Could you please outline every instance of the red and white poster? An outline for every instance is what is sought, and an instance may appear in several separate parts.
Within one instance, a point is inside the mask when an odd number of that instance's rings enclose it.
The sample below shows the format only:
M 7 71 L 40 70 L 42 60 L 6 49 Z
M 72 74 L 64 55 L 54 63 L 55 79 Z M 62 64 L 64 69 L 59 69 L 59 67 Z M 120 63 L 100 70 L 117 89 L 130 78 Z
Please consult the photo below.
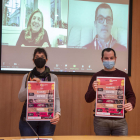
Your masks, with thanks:
M 55 82 L 48 82 L 44 81 L 37 83 L 39 82 L 32 81 L 28 81 L 27 96 L 27 103 L 26 120 L 29 121 L 48 121 L 54 117 L 55 97 Z
M 106 117 L 112 117 L 123 118 L 124 116 L 124 111 L 123 107 L 125 99 L 125 78 L 121 77 L 97 77 L 98 85 L 96 93 L 96 107 L 95 116 Z

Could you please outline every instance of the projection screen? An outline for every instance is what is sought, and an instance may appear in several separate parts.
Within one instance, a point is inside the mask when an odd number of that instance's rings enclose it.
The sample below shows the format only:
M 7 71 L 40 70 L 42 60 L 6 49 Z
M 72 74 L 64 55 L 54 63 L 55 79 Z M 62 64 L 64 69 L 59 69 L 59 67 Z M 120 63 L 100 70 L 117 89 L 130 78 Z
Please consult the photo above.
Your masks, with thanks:
M 101 53 L 104 48 L 112 48 L 116 51 L 117 59 L 115 67 L 125 72 L 130 75 L 131 58 L 130 51 L 131 53 L 132 11 L 132 1 L 128 0 L 106 0 L 2 0 L 1 35 L 1 72 L 16 73 L 26 73 L 31 70 L 35 66 L 33 62 L 33 53 L 35 48 L 39 47 L 43 48 L 47 51 L 48 57 L 48 61 L 46 65 L 50 68 L 51 72 L 62 74 L 92 74 L 104 68 L 101 59 Z

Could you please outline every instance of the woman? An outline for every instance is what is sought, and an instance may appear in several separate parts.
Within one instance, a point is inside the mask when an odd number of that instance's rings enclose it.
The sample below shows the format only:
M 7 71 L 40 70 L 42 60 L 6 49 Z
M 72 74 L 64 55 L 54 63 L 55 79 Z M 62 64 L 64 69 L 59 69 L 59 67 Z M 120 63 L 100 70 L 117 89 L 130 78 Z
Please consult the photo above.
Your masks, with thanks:
M 34 11 L 30 17 L 28 22 L 27 27 L 26 29 L 22 31 L 16 44 L 16 46 L 38 46 L 47 47 L 51 47 L 48 36 L 47 32 L 43 27 L 43 16 L 42 12 L 38 9 L 39 10 Z
M 35 136 L 35 134 L 29 126 L 25 120 L 26 115 L 27 97 L 27 81 L 38 81 L 36 82 L 45 81 L 54 81 L 55 83 L 55 115 L 54 119 L 51 119 L 51 121 L 29 121 L 30 124 L 40 137 L 41 136 L 50 136 L 54 135 L 55 127 L 55 125 L 59 122 L 60 114 L 60 102 L 58 88 L 58 80 L 56 75 L 50 73 L 50 71 L 49 67 L 45 66 L 45 65 L 48 60 L 46 51 L 42 48 L 36 48 L 34 52 L 33 59 L 34 65 L 35 63 L 35 68 L 30 72 L 29 73 L 24 75 L 20 91 L 19 92 L 18 97 L 21 102 L 25 102 L 23 106 L 22 112 L 19 124 L 19 127 L 21 136 Z

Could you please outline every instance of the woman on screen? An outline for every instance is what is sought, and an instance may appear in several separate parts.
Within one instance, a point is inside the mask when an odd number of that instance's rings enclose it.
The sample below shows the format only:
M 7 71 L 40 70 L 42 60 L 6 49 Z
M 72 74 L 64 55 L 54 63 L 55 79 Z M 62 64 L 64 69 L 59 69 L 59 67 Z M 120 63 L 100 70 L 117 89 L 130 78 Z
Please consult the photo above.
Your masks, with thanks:
M 23 29 L 20 35 L 16 44 L 16 46 L 23 46 L 21 47 L 28 46 L 38 46 L 47 47 L 51 47 L 48 36 L 47 32 L 43 27 L 43 16 L 42 12 L 38 9 L 39 10 L 35 10 L 31 15 L 28 22 L 27 27 L 24 31 Z
M 55 108 L 54 113 L 55 111 L 55 117 L 49 121 L 28 121 L 28 122 L 33 128 L 39 136 L 50 136 L 54 135 L 55 127 L 58 122 L 59 122 L 60 114 L 60 101 L 58 87 L 58 80 L 56 75 L 51 73 L 49 67 L 45 66 L 45 65 L 48 60 L 46 51 L 42 48 L 36 48 L 34 52 L 33 59 L 33 61 L 35 65 L 34 69 L 27 74 L 24 75 L 22 82 L 21 88 L 18 95 L 19 100 L 24 103 L 21 115 L 19 124 L 19 128 L 21 136 L 34 136 L 36 135 L 31 128 L 27 123 L 25 120 L 26 118 L 27 97 L 27 81 L 38 81 L 36 82 L 45 81 L 54 81 L 55 83 L 55 92 Z M 53 110 L 53 108 L 48 109 L 48 108 L 36 108 L 32 107 L 28 109 L 32 110 L 31 111 L 31 113 L 33 109 L 38 109 L 38 110 L 35 110 L 36 114 L 38 113 L 39 116 L 39 110 L 40 109 L 48 110 L 47 111 L 49 119 L 50 118 L 52 118 Z M 33 95 L 32 98 L 36 98 L 37 97 Z M 51 100 L 52 103 L 54 100 L 52 99 Z M 48 103 L 50 102 L 48 99 Z

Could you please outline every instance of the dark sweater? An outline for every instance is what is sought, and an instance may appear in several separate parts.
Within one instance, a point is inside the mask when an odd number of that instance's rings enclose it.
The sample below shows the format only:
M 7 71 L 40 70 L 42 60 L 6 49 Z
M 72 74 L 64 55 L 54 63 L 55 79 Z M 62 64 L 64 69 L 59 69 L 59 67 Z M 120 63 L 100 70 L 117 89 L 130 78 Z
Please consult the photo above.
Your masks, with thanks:
M 26 46 L 41 46 L 45 43 L 43 42 L 47 42 L 50 48 L 51 46 L 49 40 L 48 35 L 46 30 L 44 30 L 44 35 L 42 40 L 39 40 L 41 41 L 37 44 L 35 44 L 35 39 L 38 35 L 38 33 L 32 33 L 32 37 L 33 41 L 31 42 L 27 41 L 25 38 L 25 30 L 22 30 L 21 34 L 20 35 L 16 44 L 16 46 L 22 47 L 20 46 L 23 44 Z
M 88 90 L 85 95 L 85 98 L 86 102 L 90 103 L 90 102 L 94 101 L 96 97 L 96 93 L 93 88 L 92 85 L 95 80 L 96 82 L 96 78 L 97 76 L 108 77 L 125 77 L 125 94 L 127 102 L 130 102 L 132 105 L 134 109 L 135 106 L 136 98 L 134 93 L 130 82 L 129 79 L 128 75 L 124 72 L 117 69 L 114 71 L 106 71 L 102 70 L 93 75 L 92 79 L 91 80 L 89 85 Z

